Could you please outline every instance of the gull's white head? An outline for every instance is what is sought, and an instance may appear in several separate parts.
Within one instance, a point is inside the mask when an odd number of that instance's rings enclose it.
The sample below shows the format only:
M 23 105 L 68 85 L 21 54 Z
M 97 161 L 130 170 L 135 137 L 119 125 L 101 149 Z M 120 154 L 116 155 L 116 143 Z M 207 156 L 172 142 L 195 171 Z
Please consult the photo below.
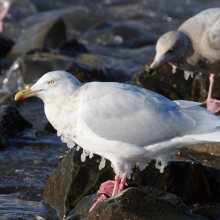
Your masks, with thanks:
M 15 97 L 15 100 L 22 100 L 29 97 L 35 96 L 45 101 L 53 99 L 62 99 L 66 97 L 67 95 L 72 94 L 77 87 L 81 85 L 81 82 L 77 80 L 74 76 L 67 72 L 63 71 L 52 71 L 54 72 L 49 72 L 43 75 L 31 88 L 18 92 Z
M 156 49 L 156 55 L 154 60 L 150 67 L 150 74 L 156 69 L 166 62 L 173 62 L 180 59 L 186 55 L 187 51 L 190 41 L 188 37 L 183 33 L 179 31 L 170 31 L 161 36 L 157 42 Z

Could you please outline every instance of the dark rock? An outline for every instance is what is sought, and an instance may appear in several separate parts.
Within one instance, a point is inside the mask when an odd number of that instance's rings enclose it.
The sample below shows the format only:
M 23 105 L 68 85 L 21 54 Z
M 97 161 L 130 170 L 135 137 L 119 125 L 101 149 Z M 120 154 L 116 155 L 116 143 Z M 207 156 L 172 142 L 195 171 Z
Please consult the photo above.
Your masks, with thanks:
M 17 109 L 13 106 L 3 105 L 4 106 L 0 106 L 0 142 L 2 142 L 3 144 L 0 144 L 3 147 L 4 142 L 4 138 L 5 139 L 13 135 L 14 133 L 21 132 L 26 128 L 32 127 L 32 125 L 22 117 Z M 1 147 L 0 149 L 2 149 Z
M 142 37 L 144 38 L 138 39 L 127 41 L 120 43 L 108 43 L 104 45 L 104 46 L 112 48 L 139 48 L 144 47 L 150 45 L 155 45 L 157 41 L 155 38 L 151 38 L 151 37 L 146 38 Z
M 0 59 L 6 57 L 6 56 L 14 44 L 14 41 L 8 38 L 3 38 L 5 37 L 0 36 L 0 49 L 1 47 L 0 52 Z
M 63 20 L 59 18 L 51 18 L 38 23 L 27 29 L 27 32 L 20 36 L 20 37 L 16 43 L 12 48 L 8 55 L 9 58 L 13 60 L 17 58 L 19 56 L 24 55 L 28 53 L 32 53 L 35 51 L 39 51 L 43 50 L 57 47 L 61 42 L 66 40 L 65 26 Z
M 74 56 L 73 57 L 78 55 L 79 54 L 83 53 L 87 53 L 89 52 L 87 48 L 82 44 L 80 43 L 75 39 L 65 42 L 61 43 L 61 44 L 58 49 L 59 53 L 62 54 L 70 56 Z
M 54 128 L 49 121 L 48 122 L 45 127 L 44 130 L 51 133 L 57 133 L 57 132 Z
M 216 176 L 220 176 L 220 171 L 216 169 L 212 168 L 212 170 L 198 163 L 175 161 L 171 161 L 162 174 L 155 167 L 155 163 L 151 162 L 145 170 L 141 171 L 135 167 L 133 170 L 132 178 L 126 182 L 131 183 L 141 184 L 143 186 L 149 186 L 154 187 L 160 190 L 176 194 L 182 199 L 184 203 L 188 205 L 204 201 L 219 201 L 220 193 L 220 184 L 216 178 Z M 108 162 L 103 170 L 99 171 L 96 158 L 86 160 L 84 163 L 79 160 L 81 152 L 76 152 L 75 150 L 71 150 L 67 155 L 63 157 L 58 167 L 57 172 L 52 174 L 48 180 L 43 195 L 43 200 L 50 204 L 58 210 L 61 217 L 68 214 L 71 210 L 76 207 L 80 200 L 87 195 L 90 195 L 98 190 L 101 183 L 113 178 L 115 174 L 110 166 Z
M 82 151 L 77 152 L 75 149 L 73 149 L 64 157 L 63 157 L 55 173 L 52 173 L 46 184 L 43 194 L 42 199 L 45 202 L 50 204 L 58 210 L 60 216 L 63 217 L 69 213 L 73 208 L 77 206 L 79 202 L 84 197 L 96 193 L 101 183 L 108 179 L 108 178 L 113 179 L 115 174 L 112 171 L 112 167 L 111 169 L 109 161 L 106 166 L 101 170 L 98 169 L 99 164 L 96 160 L 101 157 L 96 156 L 91 159 L 87 159 L 86 162 L 81 162 L 80 157 Z
M 86 44 L 94 45 L 95 44 L 102 44 L 117 43 L 128 42 L 134 40 L 141 39 L 145 37 L 146 39 L 147 35 L 146 32 L 145 32 L 141 29 L 133 25 L 125 24 L 115 24 L 107 22 L 100 22 L 96 24 L 85 33 L 80 39 L 82 41 Z
M 184 79 L 184 72 L 181 70 L 177 69 L 175 74 L 172 74 L 172 68 L 169 64 L 165 64 L 160 67 L 157 71 L 156 75 L 151 75 L 153 76 L 149 77 L 145 67 L 137 74 L 133 76 L 132 83 L 134 85 L 139 86 L 153 91 L 159 93 L 172 100 L 184 99 L 185 100 L 191 100 L 191 95 L 193 78 L 190 78 L 187 80 Z
M 205 220 L 206 218 L 196 215 L 190 213 L 187 208 L 178 196 L 170 193 L 166 193 L 157 189 L 149 187 L 142 187 L 140 186 L 137 188 L 132 187 L 125 190 L 115 196 L 101 202 L 97 204 L 95 208 L 92 212 L 88 213 L 89 206 L 96 200 L 98 196 L 89 196 L 83 199 L 75 209 L 71 212 L 67 218 L 67 220 L 77 220 L 81 219 L 85 220 L 104 219 L 112 220 L 119 219 L 134 219 L 145 220 L 158 219 L 169 220 L 173 219 L 184 220 L 190 220 L 188 219 L 197 220 L 195 219 Z
M 32 27 L 39 23 L 39 24 L 48 20 L 53 19 L 58 17 L 63 19 L 64 22 L 66 27 L 67 40 L 70 40 L 74 38 L 78 38 L 83 33 L 89 29 L 92 25 L 103 18 L 105 14 L 100 13 L 96 13 L 92 10 L 86 7 L 80 6 L 82 7 L 73 6 L 73 2 L 70 7 L 63 9 L 53 10 L 48 11 L 40 13 L 37 13 L 31 16 L 29 16 L 21 21 L 16 23 L 10 22 L 5 23 L 4 27 L 4 36 L 10 37 L 11 38 L 16 41 L 21 34 Z M 40 1 L 43 3 L 45 2 Z
M 23 1 L 11 1 L 10 9 L 9 14 L 10 15 L 5 17 L 4 22 L 16 22 L 20 21 L 25 18 L 32 15 L 37 13 L 38 12 L 35 6 L 32 2 L 31 0 L 27 0 Z
M 191 162 L 171 161 L 167 167 L 165 167 L 164 172 L 160 174 L 159 170 L 154 167 L 154 162 L 151 162 L 149 166 L 145 170 L 141 172 L 139 169 L 135 168 L 131 180 L 136 183 L 140 184 L 144 186 L 151 186 L 164 191 L 173 193 L 177 195 L 182 199 L 185 204 L 190 205 L 190 204 L 208 200 L 213 200 L 218 201 L 220 193 L 220 184 L 216 178 L 212 174 L 209 169 L 199 163 Z M 215 170 L 220 176 L 220 171 L 215 169 Z
M 141 65 L 133 63 L 133 61 L 127 60 L 123 60 L 96 54 L 80 54 L 76 57 L 63 56 L 65 55 L 35 53 L 37 54 L 27 55 L 17 59 L 18 65 L 18 69 L 14 73 L 19 71 L 21 76 L 23 76 L 23 83 L 31 85 L 34 83 L 44 74 L 51 71 L 60 70 L 64 70 L 71 73 L 78 78 L 81 82 L 98 81 L 106 81 L 125 82 L 130 81 L 135 72 L 136 72 L 140 69 Z M 11 83 L 10 80 L 16 80 L 16 77 L 13 78 L 11 77 L 6 85 Z

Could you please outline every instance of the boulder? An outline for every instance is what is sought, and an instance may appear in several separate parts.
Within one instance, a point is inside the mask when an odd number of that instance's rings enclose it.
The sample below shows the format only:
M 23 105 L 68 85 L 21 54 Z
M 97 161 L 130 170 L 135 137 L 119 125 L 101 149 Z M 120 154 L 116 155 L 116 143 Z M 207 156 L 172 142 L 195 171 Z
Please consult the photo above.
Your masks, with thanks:
M 7 38 L 0 36 L 0 49 L 1 47 L 0 54 L 0 59 L 6 57 L 8 53 L 14 44 L 14 41 L 8 38 Z
M 82 44 L 77 41 L 76 39 L 72 39 L 72 40 L 64 42 L 61 43 L 57 49 L 60 54 L 63 54 L 68 56 L 72 56 L 74 57 L 78 55 L 79 54 L 83 53 L 87 53 L 89 52 L 87 48 Z
M 49 18 L 34 25 L 27 29 L 26 33 L 22 34 L 19 38 L 15 45 L 13 46 L 8 55 L 8 59 L 9 58 L 13 60 L 22 55 L 24 55 L 28 53 L 32 53 L 35 51 L 42 51 L 48 49 L 57 47 L 61 42 L 66 40 L 65 25 L 62 19 L 56 17 L 54 18 Z
M 22 132 L 23 130 L 27 128 L 32 127 L 32 125 L 21 116 L 19 112 L 14 106 L 6 105 L 4 105 L 0 106 L 0 150 L 4 149 L 4 140 L 10 137 L 18 132 Z
M 104 21 L 96 23 L 92 28 L 91 28 L 83 35 L 79 39 L 84 42 L 86 44 L 94 45 L 95 44 L 106 44 L 115 43 L 130 42 L 139 39 L 146 38 L 147 36 L 146 32 L 144 31 L 140 28 L 130 24 L 116 24 Z
M 106 219 L 110 220 L 121 219 L 126 219 L 151 220 L 155 219 L 168 220 L 191 220 L 204 220 L 207 218 L 190 213 L 188 209 L 184 204 L 179 197 L 173 194 L 164 192 L 151 187 L 143 187 L 139 186 L 137 187 L 131 187 L 112 197 L 97 204 L 92 212 L 88 212 L 89 208 L 96 200 L 98 196 L 96 195 L 89 196 L 84 198 L 75 209 L 71 212 L 67 218 L 67 220 L 85 220 Z
M 98 169 L 99 164 L 97 160 L 100 160 L 100 157 L 96 156 L 91 159 L 87 159 L 85 163 L 80 161 L 80 156 L 83 151 L 76 151 L 74 147 L 74 149 L 72 149 L 64 156 L 59 164 L 56 172 L 52 173 L 46 184 L 43 194 L 42 199 L 45 202 L 50 204 L 58 210 L 60 216 L 63 217 L 69 213 L 72 209 L 78 205 L 79 201 L 86 196 L 96 193 L 101 183 L 105 181 L 107 178 L 114 179 L 114 173 L 112 172 L 112 168 L 110 168 L 110 164 L 108 161 L 107 166 L 101 170 Z
M 219 201 L 220 193 L 220 182 L 215 178 L 217 174 L 220 175 L 220 171 L 216 169 L 215 170 L 207 168 L 199 163 L 194 162 L 172 161 L 167 166 L 162 174 L 155 167 L 155 163 L 153 160 L 142 172 L 136 166 L 133 170 L 132 177 L 127 181 L 129 184 L 134 183 L 144 186 L 150 186 L 166 192 L 173 193 L 180 197 L 185 204 L 189 205 L 204 201 Z M 97 192 L 101 183 L 113 178 L 115 175 L 108 161 L 104 169 L 100 170 L 98 168 L 98 162 L 100 159 L 97 160 L 98 156 L 91 159 L 87 159 L 85 162 L 81 162 L 80 157 L 81 152 L 77 152 L 74 148 L 69 153 L 63 156 L 56 172 L 52 173 L 46 184 L 42 198 L 45 202 L 50 204 L 57 209 L 61 217 L 65 216 L 78 205 L 79 201 L 86 196 Z M 92 206 L 88 205 L 88 209 Z
M 20 1 L 11 1 L 10 9 L 9 14 L 10 15 L 5 17 L 4 22 L 8 23 L 11 22 L 17 22 L 22 20 L 27 17 L 37 13 L 38 11 L 34 3 L 33 5 L 32 0 L 27 0 L 23 1 L 24 0 Z
M 53 19 L 59 18 L 63 19 L 66 28 L 67 40 L 70 40 L 74 38 L 78 38 L 83 33 L 89 29 L 95 23 L 103 18 L 105 14 L 103 14 L 97 13 L 84 6 L 75 6 L 71 5 L 70 7 L 63 9 L 51 10 L 45 11 L 41 13 L 36 13 L 31 16 L 29 16 L 21 21 L 15 23 L 11 22 L 9 22 L 5 23 L 4 27 L 4 36 L 10 37 L 11 38 L 16 41 L 17 41 L 21 34 L 27 31 L 32 27 L 38 24 L 43 23 L 48 20 Z M 42 5 L 42 2 L 39 3 Z
M 148 74 L 148 68 L 147 70 L 145 66 L 139 73 L 135 74 L 132 80 L 132 84 L 138 86 L 148 89 L 161 94 L 168 98 L 172 100 L 184 99 L 185 100 L 191 100 L 192 84 L 193 80 L 191 77 L 187 80 L 185 80 L 183 71 L 179 69 L 176 69 L 176 73 L 174 75 L 172 72 L 172 67 L 168 64 L 163 64 L 156 72 L 156 74 L 149 77 Z
M 78 78 L 81 82 L 98 81 L 102 81 L 125 82 L 130 81 L 135 72 L 141 68 L 141 64 L 134 64 L 133 61 L 127 60 L 122 60 L 117 58 L 109 57 L 103 55 L 93 54 L 80 54 L 76 57 L 71 57 L 58 54 L 46 53 L 35 53 L 37 54 L 26 55 L 17 59 L 16 61 L 18 68 L 12 72 L 10 77 L 8 79 L 6 86 L 17 83 L 17 79 L 16 75 L 23 77 L 22 82 L 26 85 L 31 85 L 34 83 L 44 74 L 51 71 L 62 70 L 69 72 Z M 13 79 L 15 82 L 13 83 Z

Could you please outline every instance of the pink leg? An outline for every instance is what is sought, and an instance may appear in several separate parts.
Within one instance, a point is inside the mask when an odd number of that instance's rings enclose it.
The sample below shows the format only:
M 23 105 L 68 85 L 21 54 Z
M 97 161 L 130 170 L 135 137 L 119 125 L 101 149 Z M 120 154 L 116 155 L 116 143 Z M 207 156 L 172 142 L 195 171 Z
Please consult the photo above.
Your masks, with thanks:
M 92 211 L 98 202 L 103 200 L 107 199 L 106 194 L 110 196 L 114 196 L 115 195 L 123 190 L 126 183 L 127 173 L 127 171 L 125 171 L 122 178 L 118 175 L 115 176 L 115 181 L 111 181 L 111 180 L 105 182 L 101 184 L 100 188 L 98 192 L 98 194 L 102 194 L 97 201 L 93 205 L 90 209 L 89 211 Z
M 212 99 L 212 95 L 214 84 L 214 79 L 215 75 L 213 74 L 211 74 L 209 78 L 210 82 L 209 90 L 207 99 L 205 103 L 206 103 L 207 107 L 208 110 L 215 114 L 219 112 L 220 110 L 220 101 L 215 99 Z
M 119 186 L 118 193 L 122 191 L 123 191 L 124 187 L 126 183 L 127 175 L 127 171 L 125 171 L 122 178 Z
M 118 193 L 119 185 L 121 181 L 121 177 L 118 175 L 116 175 L 115 178 L 115 182 L 114 189 L 112 195 L 113 196 L 117 194 Z
M 98 200 L 97 198 L 97 200 L 90 209 L 89 212 L 91 212 L 100 201 L 107 199 L 106 195 L 104 194 L 102 194 L 99 198 Z
M 2 4 L 0 10 L 0 33 L 4 32 L 3 31 L 3 19 L 5 18 L 9 11 L 9 8 L 5 8 Z

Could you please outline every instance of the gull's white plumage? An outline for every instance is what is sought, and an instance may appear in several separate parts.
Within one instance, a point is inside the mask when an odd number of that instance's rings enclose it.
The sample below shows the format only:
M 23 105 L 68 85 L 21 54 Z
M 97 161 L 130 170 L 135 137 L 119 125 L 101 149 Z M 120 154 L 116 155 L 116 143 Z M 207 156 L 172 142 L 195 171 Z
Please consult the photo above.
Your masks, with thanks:
M 113 83 L 93 82 L 85 84 L 80 83 L 75 77 L 68 73 L 63 71 L 57 71 L 45 74 L 36 84 L 32 86 L 31 90 L 42 90 L 36 95 L 43 100 L 45 105 L 45 113 L 48 119 L 61 136 L 63 141 L 67 143 L 69 147 L 74 145 L 74 142 L 83 148 L 82 160 L 84 161 L 86 156 L 92 157 L 93 153 L 101 155 L 103 159 L 100 164 L 100 169 L 105 166 L 105 158 L 110 160 L 116 174 L 121 175 L 126 169 L 128 177 L 130 177 L 131 169 L 136 164 L 143 170 L 152 159 L 156 159 L 156 166 L 162 172 L 170 158 L 175 155 L 178 148 L 184 146 L 206 142 L 220 142 L 220 122 L 219 117 L 215 116 L 207 110 L 198 106 L 200 103 L 185 101 L 172 101 L 154 92 L 130 85 L 117 83 Z M 47 83 L 52 80 L 55 82 L 52 85 Z

